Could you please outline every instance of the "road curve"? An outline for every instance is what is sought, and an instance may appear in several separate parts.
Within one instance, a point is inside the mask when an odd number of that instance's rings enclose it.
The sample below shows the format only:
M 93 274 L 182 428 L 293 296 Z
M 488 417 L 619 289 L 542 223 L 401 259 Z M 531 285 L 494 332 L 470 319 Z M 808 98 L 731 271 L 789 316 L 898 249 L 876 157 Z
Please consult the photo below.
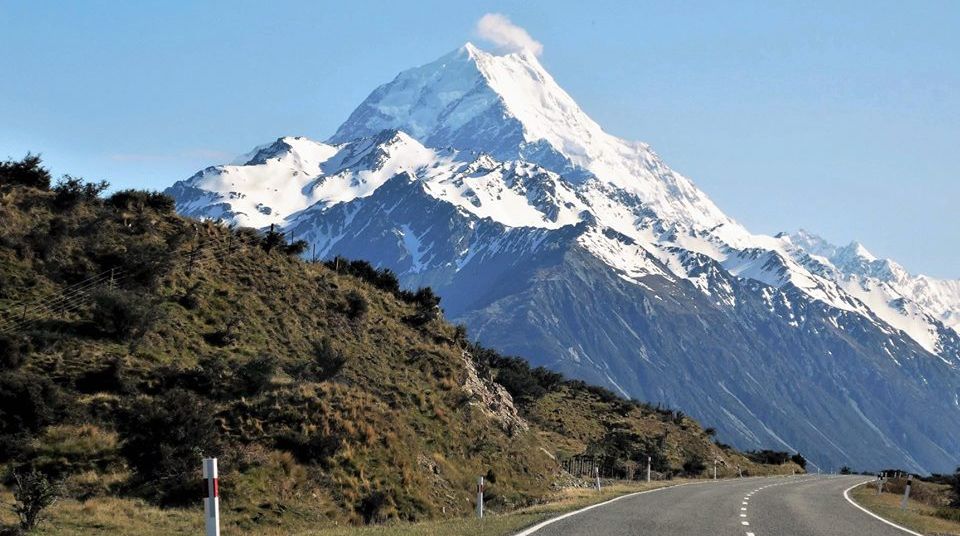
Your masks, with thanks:
M 669 488 L 623 498 L 519 534 L 526 536 L 681 536 L 694 535 L 731 536 L 841 536 L 861 535 L 878 536 L 904 536 L 908 533 L 870 516 L 848 502 L 844 496 L 845 489 L 870 479 L 862 476 L 826 476 L 805 475 L 794 477 L 751 478 L 705 482 Z

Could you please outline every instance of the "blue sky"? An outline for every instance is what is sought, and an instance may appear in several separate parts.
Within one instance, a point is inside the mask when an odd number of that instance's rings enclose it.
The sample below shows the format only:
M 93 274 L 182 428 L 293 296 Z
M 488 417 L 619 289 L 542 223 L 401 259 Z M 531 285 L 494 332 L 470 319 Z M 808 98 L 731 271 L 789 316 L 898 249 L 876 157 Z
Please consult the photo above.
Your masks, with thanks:
M 541 61 L 584 109 L 612 134 L 648 142 L 674 168 L 692 178 L 722 209 L 754 231 L 770 233 L 803 227 L 841 244 L 857 238 L 876 254 L 895 258 L 913 272 L 960 278 L 960 185 L 957 156 L 960 138 L 960 2 L 652 2 L 452 2 L 438 2 L 174 2 L 1 2 L 0 10 L 0 158 L 41 151 L 54 172 L 108 180 L 116 187 L 162 188 L 208 165 L 220 163 L 282 135 L 304 135 L 324 140 L 371 90 L 405 68 L 428 62 L 471 39 L 483 47 L 473 28 L 485 12 L 504 13 L 544 45 Z

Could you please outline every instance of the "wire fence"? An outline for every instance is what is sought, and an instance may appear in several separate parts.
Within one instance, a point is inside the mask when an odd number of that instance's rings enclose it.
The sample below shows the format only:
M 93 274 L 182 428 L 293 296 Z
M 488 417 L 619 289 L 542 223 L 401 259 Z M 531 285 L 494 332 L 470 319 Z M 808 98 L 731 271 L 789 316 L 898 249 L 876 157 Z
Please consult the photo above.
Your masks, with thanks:
M 132 272 L 120 267 L 113 267 L 40 298 L 15 304 L 0 313 L 0 334 L 8 334 L 28 329 L 37 322 L 67 315 L 80 310 L 99 292 L 108 288 L 116 288 L 148 272 L 153 267 L 146 267 Z M 222 261 L 236 249 L 260 244 L 262 239 L 259 234 L 237 235 L 231 231 L 225 240 L 208 240 L 195 245 L 188 250 L 172 253 L 168 259 L 170 269 L 186 268 L 189 273 Z

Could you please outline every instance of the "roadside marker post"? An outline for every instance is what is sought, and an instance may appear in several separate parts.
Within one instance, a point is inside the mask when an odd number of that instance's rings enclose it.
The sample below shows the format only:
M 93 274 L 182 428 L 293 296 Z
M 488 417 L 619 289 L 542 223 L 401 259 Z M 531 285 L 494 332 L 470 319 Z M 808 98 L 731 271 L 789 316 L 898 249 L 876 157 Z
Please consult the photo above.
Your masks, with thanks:
M 651 482 L 651 458 L 649 455 L 647 461 L 646 479 L 648 483 Z
M 599 493 L 601 490 L 601 483 L 600 478 L 599 467 L 595 467 L 596 488 Z
M 903 498 L 901 502 L 901 510 L 905 510 L 907 506 L 910 494 L 912 481 L 912 475 L 907 475 L 907 482 L 906 484 Z
M 738 477 L 741 478 L 743 478 L 741 466 L 738 463 L 737 465 Z
M 484 485 L 484 476 L 479 476 L 477 483 L 477 517 L 482 519 L 484 507 L 483 503 Z
M 206 536 L 220 536 L 219 518 L 220 514 L 219 509 L 219 491 L 217 458 L 205 458 L 203 461 L 203 478 L 205 479 L 207 490 L 207 497 L 204 501 Z
M 883 475 L 884 474 L 880 473 L 877 476 L 877 495 L 879 495 L 882 493 L 883 481 Z
M 714 464 L 713 479 L 716 480 L 717 480 L 717 470 L 718 460 L 716 459 L 714 460 Z

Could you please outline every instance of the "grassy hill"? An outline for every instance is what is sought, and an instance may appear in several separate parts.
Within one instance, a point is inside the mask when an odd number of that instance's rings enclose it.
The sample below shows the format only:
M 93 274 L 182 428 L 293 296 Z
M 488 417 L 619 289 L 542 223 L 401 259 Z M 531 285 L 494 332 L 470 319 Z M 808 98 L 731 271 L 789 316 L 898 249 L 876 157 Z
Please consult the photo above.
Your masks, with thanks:
M 64 484 L 63 494 L 79 502 L 120 501 L 117 512 L 150 503 L 172 508 L 198 508 L 200 457 L 219 456 L 224 519 L 235 530 L 413 520 L 470 514 L 476 476 L 487 476 L 489 509 L 503 511 L 541 502 L 553 488 L 581 483 L 570 471 L 580 456 L 596 461 L 607 477 L 630 478 L 650 455 L 658 477 L 704 474 L 719 458 L 722 474 L 732 474 L 738 464 L 751 474 L 796 471 L 793 463 L 765 465 L 718 443 L 698 424 L 680 413 L 633 402 L 472 344 L 463 328 L 446 323 L 429 288 L 414 292 L 399 289 L 396 278 L 361 261 L 306 262 L 303 243 L 288 244 L 282 235 L 186 219 L 174 213 L 171 200 L 159 194 L 126 190 L 102 198 L 103 186 L 66 177 L 54 185 L 37 158 L 0 164 L 0 462 L 9 476 L 35 469 Z

